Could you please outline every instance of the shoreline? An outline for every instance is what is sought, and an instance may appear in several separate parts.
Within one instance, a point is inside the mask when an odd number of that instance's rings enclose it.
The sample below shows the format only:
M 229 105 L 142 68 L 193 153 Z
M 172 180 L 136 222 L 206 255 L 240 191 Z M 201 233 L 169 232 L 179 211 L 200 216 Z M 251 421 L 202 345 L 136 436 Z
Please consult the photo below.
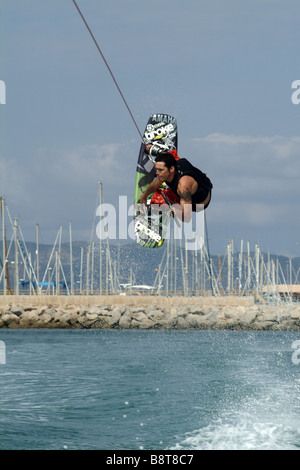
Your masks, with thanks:
M 145 296 L 0 296 L 0 328 L 21 329 L 43 328 L 48 329 L 173 329 L 221 329 L 244 330 L 288 330 L 295 331 L 300 330 L 300 303 L 283 303 L 276 305 L 266 305 L 255 303 L 255 297 L 167 297 Z

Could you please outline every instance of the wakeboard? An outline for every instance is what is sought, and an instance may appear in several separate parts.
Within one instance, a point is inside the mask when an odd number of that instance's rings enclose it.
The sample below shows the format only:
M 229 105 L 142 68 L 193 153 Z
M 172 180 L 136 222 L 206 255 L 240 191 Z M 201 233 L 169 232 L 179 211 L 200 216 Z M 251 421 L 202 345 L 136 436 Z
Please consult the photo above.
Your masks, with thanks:
M 165 114 L 154 114 L 150 116 L 143 135 L 143 140 L 140 147 L 136 171 L 134 191 L 134 226 L 136 242 L 142 246 L 152 248 L 160 247 L 164 242 L 167 231 L 170 218 L 170 207 L 172 203 L 179 202 L 178 196 L 174 194 L 172 190 L 163 185 L 157 192 L 149 196 L 146 207 L 142 213 L 140 210 L 139 201 L 143 193 L 156 176 L 155 171 L 155 158 L 146 153 L 146 146 L 150 144 L 157 144 L 167 152 L 171 152 L 177 160 L 178 159 L 177 152 L 178 141 L 177 122 L 175 117 Z

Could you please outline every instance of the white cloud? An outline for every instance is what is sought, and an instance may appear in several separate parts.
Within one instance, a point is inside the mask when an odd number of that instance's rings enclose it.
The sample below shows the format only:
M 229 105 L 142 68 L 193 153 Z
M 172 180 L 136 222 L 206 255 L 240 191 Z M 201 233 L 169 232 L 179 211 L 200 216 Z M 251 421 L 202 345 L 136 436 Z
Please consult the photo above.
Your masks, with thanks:
M 107 178 L 115 172 L 118 172 L 119 165 L 118 162 L 118 152 L 120 152 L 120 144 L 114 144 L 99 145 L 95 144 L 88 144 L 78 148 L 65 151 L 59 151 L 54 161 L 52 169 L 52 173 L 56 175 L 59 179 L 73 178 L 77 182 L 85 183 L 86 182 L 90 183 L 92 179 L 98 178 L 99 180 Z
M 236 145 L 241 144 L 255 144 L 253 143 L 278 145 L 289 143 L 289 145 L 292 143 L 300 144 L 300 137 L 296 136 L 290 137 L 291 138 L 278 135 L 272 136 L 259 136 L 257 137 L 246 135 L 222 134 L 220 133 L 212 133 L 205 137 L 195 138 L 194 140 L 198 142 L 206 142 L 215 143 Z
M 120 165 L 118 161 L 118 152 L 121 147 L 117 144 L 109 144 L 105 145 L 87 145 L 72 150 L 52 149 L 46 148 L 37 150 L 35 155 L 20 161 L 14 158 L 6 159 L 0 158 L 1 182 L 1 186 L 10 196 L 14 194 L 20 199 L 20 194 L 31 196 L 33 200 L 37 193 L 52 192 L 54 184 L 57 192 L 62 193 L 64 187 L 73 186 L 82 187 L 93 182 L 97 183 L 98 180 L 108 180 L 116 173 L 120 172 Z
M 211 134 L 206 137 L 194 139 L 194 145 L 197 149 L 197 153 L 204 156 L 205 163 L 209 168 L 218 178 L 232 175 L 238 185 L 241 177 L 244 185 L 247 180 L 251 186 L 256 180 L 262 179 L 266 185 L 270 185 L 271 179 L 280 180 L 298 179 L 300 170 L 300 137 L 285 137 L 281 136 L 265 137 L 239 136 L 219 134 Z
M 12 203 L 17 204 L 20 200 L 27 205 L 31 200 L 28 190 L 34 182 L 31 181 L 29 169 L 15 158 L 5 159 L 0 155 L 0 190 L 1 196 L 8 197 Z
M 201 138 L 193 139 L 193 149 L 200 156 L 203 166 L 214 183 L 213 198 L 210 211 L 215 212 L 216 216 L 222 219 L 222 223 L 231 223 L 233 227 L 240 224 L 250 227 L 262 228 L 271 226 L 279 230 L 283 230 L 283 224 L 291 223 L 290 228 L 298 226 L 298 221 L 295 217 L 295 207 L 300 201 L 300 188 L 299 184 L 300 164 L 300 137 L 268 136 L 262 136 L 258 137 L 220 134 L 215 133 Z
M 89 144 L 70 149 L 54 148 L 40 148 L 32 155 L 20 161 L 14 158 L 6 159 L 0 157 L 0 195 L 5 197 L 12 216 L 19 215 L 22 228 L 31 227 L 37 222 L 47 230 L 57 230 L 60 225 L 65 225 L 72 221 L 74 222 L 74 227 L 78 227 L 78 231 L 89 231 L 92 223 L 98 197 L 98 181 L 102 181 L 105 202 L 113 202 L 118 200 L 119 194 L 133 193 L 134 175 L 133 168 L 128 168 L 128 156 L 131 149 L 131 144 L 123 145 L 111 143 L 106 145 Z M 74 228 L 74 237 L 76 233 Z

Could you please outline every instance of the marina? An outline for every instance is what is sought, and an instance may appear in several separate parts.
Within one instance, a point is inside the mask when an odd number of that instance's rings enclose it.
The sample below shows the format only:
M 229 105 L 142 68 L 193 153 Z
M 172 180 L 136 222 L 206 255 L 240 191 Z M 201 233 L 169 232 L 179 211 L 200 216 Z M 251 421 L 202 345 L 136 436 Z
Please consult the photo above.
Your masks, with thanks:
M 36 241 L 29 243 L 25 241 L 17 218 L 12 218 L 5 200 L 1 197 L 1 232 L 0 287 L 2 295 L 50 295 L 61 296 L 86 295 L 126 296 L 137 295 L 195 297 L 253 296 L 256 302 L 269 303 L 297 301 L 299 297 L 299 282 L 300 262 L 298 258 L 293 259 L 263 253 L 258 243 L 251 247 L 249 242 L 240 241 L 238 247 L 234 239 L 229 241 L 223 254 L 211 255 L 209 249 L 209 240 L 205 226 L 205 241 L 195 239 L 196 249 L 192 251 L 187 248 L 187 239 L 176 240 L 171 226 L 170 237 L 161 248 L 141 250 L 135 243 L 117 244 L 108 238 L 97 238 L 95 230 L 97 220 L 96 212 L 92 224 L 90 241 L 74 242 L 72 238 L 72 226 L 70 222 L 67 232 L 68 242 L 63 241 L 63 227 L 59 228 L 53 245 L 40 245 L 39 238 L 40 227 L 36 223 Z M 102 184 L 99 183 L 98 204 L 102 199 Z

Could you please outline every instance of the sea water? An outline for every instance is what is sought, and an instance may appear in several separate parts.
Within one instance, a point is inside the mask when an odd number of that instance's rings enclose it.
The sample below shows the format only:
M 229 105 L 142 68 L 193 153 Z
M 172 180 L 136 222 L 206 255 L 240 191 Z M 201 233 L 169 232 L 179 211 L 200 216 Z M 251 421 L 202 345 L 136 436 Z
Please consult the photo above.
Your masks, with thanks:
M 6 362 L 0 365 L 0 449 L 32 449 L 167 450 L 236 449 L 300 449 L 300 364 L 295 359 L 297 352 L 293 347 L 300 338 L 300 332 L 247 332 L 237 331 L 81 330 L 0 330 L 0 339 L 5 345 Z

